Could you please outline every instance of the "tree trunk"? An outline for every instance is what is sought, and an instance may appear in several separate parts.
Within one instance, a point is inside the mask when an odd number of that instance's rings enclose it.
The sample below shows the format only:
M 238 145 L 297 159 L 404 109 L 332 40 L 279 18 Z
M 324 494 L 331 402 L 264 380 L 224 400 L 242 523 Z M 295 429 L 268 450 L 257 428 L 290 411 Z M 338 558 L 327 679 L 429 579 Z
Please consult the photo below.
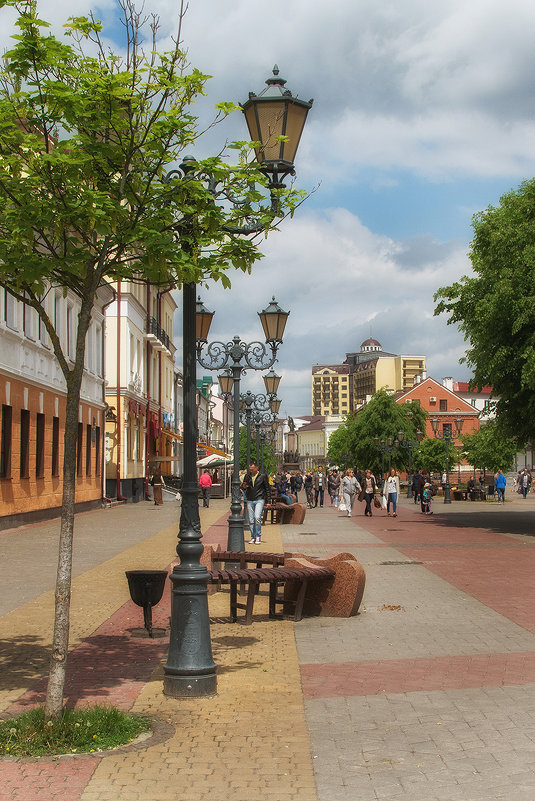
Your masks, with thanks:
M 68 386 L 64 440 L 63 489 L 61 521 L 55 595 L 55 613 L 52 650 L 48 685 L 45 706 L 45 717 L 56 718 L 62 714 L 69 638 L 69 627 L 75 501 L 76 463 L 76 451 L 78 432 L 79 403 L 81 379 L 77 386 Z
M 58 560 L 55 595 L 55 613 L 51 659 L 45 706 L 45 718 L 57 718 L 62 714 L 69 642 L 69 631 L 75 500 L 76 473 L 79 409 L 85 355 L 86 337 L 90 322 L 92 309 L 98 280 L 93 277 L 93 282 L 87 281 L 87 293 L 83 298 L 78 320 L 75 363 L 72 369 L 66 376 L 67 389 L 66 412 L 64 436 L 63 488 Z

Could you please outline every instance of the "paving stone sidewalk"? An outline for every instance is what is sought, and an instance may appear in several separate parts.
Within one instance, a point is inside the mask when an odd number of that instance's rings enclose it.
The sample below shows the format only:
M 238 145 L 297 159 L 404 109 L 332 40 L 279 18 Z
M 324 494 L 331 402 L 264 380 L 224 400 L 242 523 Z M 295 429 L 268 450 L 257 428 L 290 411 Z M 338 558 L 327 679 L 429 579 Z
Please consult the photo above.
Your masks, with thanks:
M 227 623 L 228 596 L 220 592 L 210 596 L 211 634 L 218 674 L 218 697 L 194 701 L 170 699 L 162 695 L 162 665 L 167 640 L 133 640 L 129 631 L 141 623 L 141 611 L 129 601 L 124 569 L 168 566 L 175 555 L 178 504 L 128 506 L 78 517 L 68 695 L 70 703 L 107 702 L 150 715 L 161 722 L 159 735 L 137 750 L 70 759 L 3 762 L 0 801 L 303 801 L 476 801 L 532 801 L 535 796 L 535 630 L 532 611 L 535 598 L 535 542 L 528 524 L 535 506 L 529 500 L 500 507 L 451 504 L 425 519 L 405 500 L 396 519 L 380 514 L 366 520 L 357 508 L 351 520 L 330 508 L 309 510 L 303 526 L 264 526 L 264 550 L 296 550 L 319 556 L 341 550 L 353 552 L 366 568 L 367 583 L 361 615 L 347 620 L 316 618 L 295 623 L 268 620 L 263 595 L 252 627 Z M 0 589 L 0 712 L 11 714 L 43 697 L 52 616 L 55 530 L 53 522 L 0 534 L 5 580 Z M 223 500 L 200 512 L 205 541 L 226 544 L 228 510 Z M 154 611 L 155 626 L 168 624 L 169 593 Z
M 358 507 L 351 520 L 330 508 L 311 510 L 302 529 L 283 526 L 284 550 L 301 548 L 320 557 L 333 549 L 353 552 L 366 569 L 367 583 L 361 615 L 347 620 L 307 619 L 295 627 L 319 801 L 377 801 L 476 801 L 526 801 L 535 799 L 535 550 L 531 524 L 522 530 L 520 523 L 527 515 L 526 507 L 513 504 L 504 508 L 463 503 L 448 507 L 436 502 L 434 517 L 423 517 L 413 504 L 404 500 L 395 519 L 382 512 L 365 519 Z

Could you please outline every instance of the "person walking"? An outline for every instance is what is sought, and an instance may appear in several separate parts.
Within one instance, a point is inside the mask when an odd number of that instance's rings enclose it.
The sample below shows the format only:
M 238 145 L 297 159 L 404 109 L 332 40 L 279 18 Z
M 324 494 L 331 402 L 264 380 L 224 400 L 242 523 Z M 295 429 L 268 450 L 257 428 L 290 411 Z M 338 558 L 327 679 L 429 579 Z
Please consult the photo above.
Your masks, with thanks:
M 212 480 L 209 473 L 208 469 L 205 469 L 201 476 L 199 480 L 199 485 L 201 488 L 203 503 L 203 507 L 208 508 L 210 499 L 210 493 L 212 485 Z
M 524 469 L 521 479 L 521 486 L 522 494 L 524 499 L 526 498 L 529 491 L 532 479 L 530 472 L 526 469 Z
M 496 488 L 498 500 L 498 504 L 505 502 L 505 496 L 506 478 L 502 471 L 499 469 L 494 478 L 494 483 Z
M 375 478 L 369 469 L 364 472 L 365 474 L 362 489 L 364 490 L 365 510 L 365 516 L 372 516 L 372 502 L 374 498 L 377 487 Z
M 165 486 L 161 471 L 159 463 L 155 468 L 152 476 L 151 483 L 153 488 L 154 505 L 163 505 L 162 487 Z
M 246 499 L 251 537 L 249 544 L 261 544 L 261 529 L 262 517 L 264 506 L 269 497 L 270 491 L 269 481 L 266 475 L 259 472 L 258 465 L 254 461 L 250 463 L 248 471 L 244 478 L 242 486 Z
M 341 489 L 342 497 L 347 509 L 347 516 L 351 517 L 354 502 L 357 495 L 361 490 L 361 486 L 354 475 L 353 469 L 350 468 L 345 471 L 345 474 L 341 482 Z
M 341 481 L 340 476 L 337 470 L 334 470 L 329 473 L 327 481 L 328 492 L 330 496 L 331 506 L 338 507 L 338 501 L 340 490 Z M 347 476 L 347 470 L 346 473 Z
M 396 507 L 397 509 L 397 502 L 400 492 L 400 484 L 399 477 L 395 469 L 396 468 L 391 468 L 383 487 L 383 495 L 386 500 L 386 504 L 387 516 L 397 517 Z M 390 510 L 391 506 L 392 508 L 392 516 Z
M 304 486 L 308 508 L 313 508 L 313 478 L 310 472 L 307 471 L 304 478 Z
M 323 507 L 324 499 L 324 494 L 326 487 L 326 477 L 322 470 L 318 470 L 314 475 L 314 507 L 318 506 L 318 497 L 320 501 L 320 508 Z

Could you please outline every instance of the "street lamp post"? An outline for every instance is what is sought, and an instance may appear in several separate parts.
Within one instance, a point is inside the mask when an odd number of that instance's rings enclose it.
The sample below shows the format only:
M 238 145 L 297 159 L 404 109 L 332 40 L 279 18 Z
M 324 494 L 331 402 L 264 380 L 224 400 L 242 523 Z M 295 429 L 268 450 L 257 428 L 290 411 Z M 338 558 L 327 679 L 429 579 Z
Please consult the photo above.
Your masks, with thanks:
M 234 434 L 233 474 L 231 488 L 231 513 L 229 519 L 227 550 L 235 552 L 245 550 L 244 529 L 244 518 L 241 511 L 242 507 L 239 474 L 240 377 L 249 369 L 260 370 L 267 370 L 275 364 L 278 348 L 281 344 L 289 312 L 283 311 L 273 297 L 268 307 L 259 313 L 265 336 L 265 344 L 260 342 L 244 343 L 237 334 L 231 342 L 215 341 L 208 343 L 207 339 L 199 339 L 197 343 L 197 361 L 207 370 L 218 370 L 227 368 L 219 378 L 223 394 L 233 394 Z
M 181 510 L 177 550 L 179 562 L 170 575 L 172 590 L 170 642 L 164 673 L 163 691 L 166 695 L 177 697 L 199 697 L 215 694 L 217 690 L 216 668 L 212 655 L 207 597 L 209 573 L 200 562 L 203 550 L 199 515 L 196 458 L 197 427 L 196 418 L 196 339 L 206 341 L 208 330 L 196 329 L 196 284 L 188 281 L 183 286 L 183 315 L 184 435 L 183 450 L 184 460 Z M 300 100 L 290 92 L 276 67 L 264 90 L 258 96 L 251 92 L 247 101 L 242 107 L 252 141 L 260 143 L 255 153 L 260 169 L 268 178 L 267 188 L 270 194 L 272 219 L 280 215 L 278 192 L 287 176 L 295 174 L 294 159 L 309 109 L 313 103 Z M 163 179 L 165 183 L 195 179 L 204 185 L 212 200 L 239 210 L 242 199 L 230 192 L 225 184 L 211 174 L 195 174 L 196 161 L 187 156 L 177 170 L 172 170 Z M 194 232 L 197 221 L 187 212 L 175 225 L 174 234 L 185 255 L 193 262 L 195 255 Z M 232 235 L 249 236 L 264 230 L 266 226 L 265 210 L 261 210 L 255 219 L 253 214 L 241 218 L 241 225 L 224 225 L 221 229 Z M 239 423 L 235 409 L 235 423 Z
M 409 461 L 408 480 L 408 484 L 407 499 L 413 499 L 412 484 L 412 467 L 411 458 L 413 449 L 419 445 L 424 436 L 423 432 L 419 430 L 416 433 L 416 441 L 412 440 L 405 440 L 404 436 L 404 432 L 400 430 L 397 435 L 397 439 L 400 448 L 408 450 Z
M 446 429 L 439 431 L 439 421 L 436 417 L 431 420 L 431 423 L 435 438 L 444 440 L 446 444 L 446 479 L 444 491 L 444 504 L 451 504 L 451 492 L 449 480 L 449 443 L 461 435 L 464 420 L 460 417 L 455 419 L 456 433 L 456 437 L 453 433 L 451 425 Z

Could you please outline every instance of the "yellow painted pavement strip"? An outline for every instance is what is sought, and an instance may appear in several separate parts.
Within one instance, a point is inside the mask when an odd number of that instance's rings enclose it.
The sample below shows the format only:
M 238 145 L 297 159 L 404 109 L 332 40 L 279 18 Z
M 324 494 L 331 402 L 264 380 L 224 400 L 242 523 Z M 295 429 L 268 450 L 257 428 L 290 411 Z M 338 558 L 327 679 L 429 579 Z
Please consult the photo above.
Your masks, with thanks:
M 132 709 L 173 723 L 176 733 L 167 741 L 140 751 L 107 756 L 101 761 L 81 797 L 81 801 L 209 801 L 311 801 L 317 800 L 293 626 L 290 621 L 268 621 L 267 616 L 246 627 L 238 624 L 212 623 L 211 634 L 215 660 L 218 666 L 218 695 L 214 698 L 191 700 L 170 699 L 162 694 L 162 667 L 157 668 Z M 72 580 L 71 647 L 75 647 L 116 611 L 129 597 L 123 570 L 166 566 L 174 556 L 177 528 L 173 525 Z M 7 681 L 0 683 L 0 709 L 5 709 L 47 670 L 46 646 L 50 643 L 54 597 L 51 591 L 0 619 L 0 638 L 19 645 Z M 282 551 L 279 525 L 269 525 L 264 528 L 262 550 Z M 228 617 L 228 594 L 218 592 L 209 598 L 211 616 Z M 203 532 L 221 516 L 221 508 L 201 509 Z M 267 612 L 267 598 L 258 597 L 254 611 Z M 16 659 L 24 668 L 17 670 Z
M 212 623 L 211 630 L 214 658 L 218 666 L 218 696 L 204 699 L 172 699 L 162 695 L 162 667 L 152 675 L 132 710 L 149 714 L 174 724 L 176 733 L 165 742 L 135 753 L 106 757 L 100 764 L 81 797 L 81 801 L 233 801 L 317 801 L 308 731 L 306 725 L 298 661 L 292 621 L 269 621 L 267 617 L 247 626 L 236 624 Z M 280 526 L 268 526 L 264 529 L 262 550 L 281 552 Z M 213 617 L 228 616 L 228 594 L 218 593 L 209 597 L 210 612 Z M 256 602 L 258 609 L 267 613 L 267 598 L 259 597 Z

